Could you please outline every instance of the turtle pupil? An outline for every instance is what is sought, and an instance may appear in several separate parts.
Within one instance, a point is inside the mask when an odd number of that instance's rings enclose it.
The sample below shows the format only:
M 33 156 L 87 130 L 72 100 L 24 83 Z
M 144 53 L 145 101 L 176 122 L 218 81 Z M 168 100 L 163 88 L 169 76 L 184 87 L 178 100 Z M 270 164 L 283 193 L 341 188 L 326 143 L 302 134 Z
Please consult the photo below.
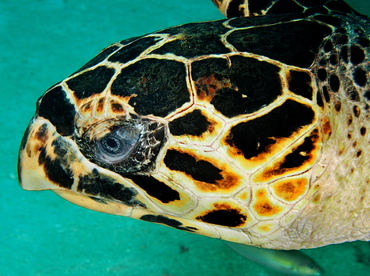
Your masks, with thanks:
M 113 139 L 109 138 L 108 140 L 107 138 L 107 145 L 111 147 L 116 147 L 117 146 L 117 142 Z
M 116 154 L 120 152 L 121 145 L 119 140 L 115 137 L 107 137 L 102 141 L 102 145 L 105 151 L 107 151 L 107 153 Z

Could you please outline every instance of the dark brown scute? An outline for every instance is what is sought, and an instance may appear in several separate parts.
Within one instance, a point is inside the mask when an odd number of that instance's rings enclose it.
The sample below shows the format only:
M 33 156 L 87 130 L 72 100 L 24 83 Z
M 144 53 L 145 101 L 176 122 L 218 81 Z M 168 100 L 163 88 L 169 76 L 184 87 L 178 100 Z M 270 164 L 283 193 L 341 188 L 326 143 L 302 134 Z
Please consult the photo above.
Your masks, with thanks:
M 189 175 L 195 180 L 201 181 L 212 184 L 216 184 L 216 181 L 223 179 L 221 174 L 221 170 L 216 167 L 210 163 L 206 161 L 202 160 L 198 160 L 194 157 L 188 154 L 179 152 L 175 150 L 168 150 L 164 159 L 166 166 L 172 170 L 181 171 Z
M 77 76 L 73 77 L 66 82 L 68 86 L 73 92 L 77 99 L 83 99 L 88 98 L 94 95 L 102 93 L 106 88 L 108 83 L 111 79 L 115 71 L 113 68 L 109 68 L 105 66 L 99 66 L 94 69 L 84 72 Z
M 61 86 L 57 86 L 50 90 L 39 100 L 37 110 L 37 115 L 44 118 L 49 120 L 56 128 L 59 134 L 66 136 L 72 135 L 74 132 L 74 121 L 76 112 L 75 107 L 67 98 L 66 94 Z
M 221 82 L 233 84 L 224 88 L 222 87 L 215 92 L 211 102 L 219 112 L 228 117 L 232 117 L 244 114 L 248 114 L 257 111 L 263 106 L 267 105 L 274 101 L 282 92 L 281 82 L 278 75 L 280 69 L 276 66 L 266 62 L 247 57 L 237 56 L 230 56 L 231 67 L 225 59 L 215 58 L 211 58 L 192 63 L 192 79 L 198 83 L 201 78 L 207 78 L 212 75 Z
M 180 200 L 180 196 L 179 192 L 173 189 L 164 183 L 154 178 L 155 177 L 140 175 L 125 175 L 126 178 L 130 179 L 138 186 L 142 189 L 149 195 L 157 199 L 163 203 L 169 203 L 178 200 Z
M 139 206 L 145 209 L 145 205 L 136 198 L 137 192 L 136 190 L 130 187 L 125 187 L 122 183 L 117 183 L 115 179 L 105 176 L 98 171 L 97 169 L 93 169 L 91 173 L 86 175 L 81 175 L 79 178 L 78 186 L 77 190 L 86 194 L 100 198 L 108 200 L 118 201 L 122 203 L 127 206 Z
M 194 232 L 199 229 L 194 227 L 184 226 L 181 222 L 174 219 L 172 219 L 162 215 L 145 215 L 140 218 L 141 220 L 151 222 L 163 224 L 177 229 L 190 232 Z
M 164 117 L 178 108 L 190 100 L 190 96 L 186 82 L 186 78 L 185 65 L 179 62 L 171 60 L 162 60 L 153 58 L 141 60 L 123 69 L 116 79 L 113 83 L 111 89 L 112 94 L 124 97 L 135 96 L 130 99 L 129 103 L 139 115 L 154 115 Z
M 290 136 L 301 128 L 312 123 L 315 117 L 314 112 L 311 108 L 307 106 L 289 99 L 282 105 L 274 109 L 266 115 L 247 122 L 241 123 L 235 126 L 231 130 L 225 141 L 231 146 L 241 151 L 246 159 L 249 159 L 257 156 L 262 153 L 267 153 L 270 146 L 275 144 L 281 138 L 286 138 Z
M 201 111 L 197 109 L 181 117 L 180 117 L 169 123 L 169 127 L 170 131 L 171 134 L 176 136 L 183 135 L 200 136 L 205 132 L 207 131 L 210 124 L 206 117 L 202 115 Z

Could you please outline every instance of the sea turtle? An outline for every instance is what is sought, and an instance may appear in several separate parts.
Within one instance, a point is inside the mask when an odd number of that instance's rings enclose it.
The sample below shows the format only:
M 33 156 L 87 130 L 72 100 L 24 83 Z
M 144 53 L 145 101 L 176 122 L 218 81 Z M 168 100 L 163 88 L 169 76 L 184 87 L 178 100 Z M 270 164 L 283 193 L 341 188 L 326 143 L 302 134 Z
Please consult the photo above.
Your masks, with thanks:
M 75 73 L 49 89 L 37 102 L 37 110 L 24 135 L 19 154 L 19 179 L 23 189 L 38 190 L 50 189 L 75 204 L 98 211 L 125 216 L 169 226 L 182 230 L 238 243 L 273 249 L 293 249 L 312 248 L 349 241 L 370 239 L 370 161 L 369 154 L 370 76 L 370 21 L 340 0 L 212 0 L 229 19 L 202 23 L 192 23 L 121 41 L 108 47 Z

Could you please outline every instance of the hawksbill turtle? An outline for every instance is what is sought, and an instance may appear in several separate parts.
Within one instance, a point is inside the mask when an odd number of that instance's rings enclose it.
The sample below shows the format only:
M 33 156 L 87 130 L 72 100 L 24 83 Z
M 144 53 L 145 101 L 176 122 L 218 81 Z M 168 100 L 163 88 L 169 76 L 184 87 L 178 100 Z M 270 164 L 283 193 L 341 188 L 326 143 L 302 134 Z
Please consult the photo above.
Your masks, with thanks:
M 370 133 L 369 121 L 370 87 L 370 20 L 356 12 L 341 0 L 212 0 L 228 19 L 210 22 L 186 24 L 114 43 L 69 77 L 53 86 L 38 100 L 36 113 L 24 134 L 19 153 L 19 180 L 23 188 L 29 190 L 51 190 L 75 204 L 98 211 L 130 217 L 228 241 L 265 248 L 286 250 L 318 247 L 349 241 L 370 240 Z

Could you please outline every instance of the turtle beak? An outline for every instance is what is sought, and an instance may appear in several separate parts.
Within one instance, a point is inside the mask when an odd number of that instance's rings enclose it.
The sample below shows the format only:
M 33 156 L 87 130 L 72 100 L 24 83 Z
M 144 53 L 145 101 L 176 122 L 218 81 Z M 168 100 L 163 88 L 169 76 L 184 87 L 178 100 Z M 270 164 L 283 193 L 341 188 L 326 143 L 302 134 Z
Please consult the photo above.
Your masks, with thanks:
M 47 120 L 36 116 L 31 121 L 26 130 L 22 140 L 18 158 L 18 176 L 21 187 L 26 190 L 38 190 L 57 189 L 61 190 L 70 189 L 74 182 L 73 175 L 68 167 L 68 156 L 76 151 L 73 147 L 75 143 L 69 143 L 68 138 L 60 136 L 53 125 Z
M 43 173 L 42 171 L 40 175 L 40 168 L 37 164 L 37 158 L 41 153 L 41 147 L 42 141 L 38 138 L 35 140 L 39 141 L 37 148 L 33 139 L 38 136 L 35 130 L 37 127 L 36 120 L 34 117 L 30 122 L 23 136 L 20 147 L 18 157 L 18 179 L 21 187 L 26 190 L 39 190 L 50 189 L 50 183 L 41 177 L 40 177 Z

